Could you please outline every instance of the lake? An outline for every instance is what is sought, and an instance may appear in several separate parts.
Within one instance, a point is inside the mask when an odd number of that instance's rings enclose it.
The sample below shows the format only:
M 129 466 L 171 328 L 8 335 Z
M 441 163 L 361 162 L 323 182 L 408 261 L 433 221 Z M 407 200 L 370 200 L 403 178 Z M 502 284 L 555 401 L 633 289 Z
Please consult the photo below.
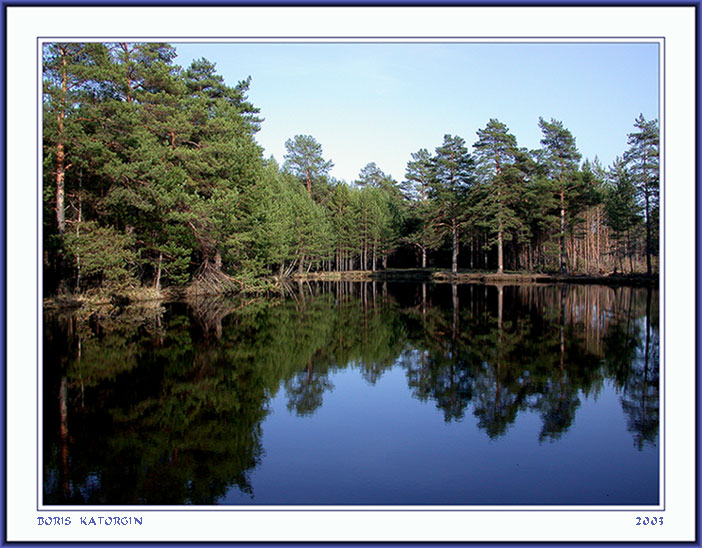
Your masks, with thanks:
M 499 285 L 357 282 L 295 283 L 274 295 L 238 299 L 204 298 L 188 303 L 152 303 L 87 311 L 45 313 L 43 340 L 43 504 L 261 505 L 655 505 L 659 503 L 659 297 L 658 289 L 588 285 Z

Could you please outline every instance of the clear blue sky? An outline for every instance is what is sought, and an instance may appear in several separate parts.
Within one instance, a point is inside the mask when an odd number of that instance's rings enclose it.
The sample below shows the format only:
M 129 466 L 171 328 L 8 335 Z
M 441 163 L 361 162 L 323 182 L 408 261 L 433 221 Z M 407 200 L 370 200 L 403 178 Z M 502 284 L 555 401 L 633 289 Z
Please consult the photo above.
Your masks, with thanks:
M 571 131 L 584 158 L 599 157 L 606 167 L 626 149 L 626 134 L 633 131 L 633 120 L 642 112 L 647 119 L 658 118 L 658 46 L 654 44 L 615 43 L 601 44 L 508 44 L 504 43 L 460 44 L 287 44 L 174 44 L 179 54 L 176 63 L 186 68 L 192 60 L 204 57 L 213 62 L 228 84 L 233 85 L 250 75 L 252 79 L 249 98 L 265 119 L 256 141 L 282 164 L 286 140 L 297 134 L 311 134 L 323 147 L 324 157 L 335 163 L 332 175 L 350 182 L 356 179 L 362 167 L 372 161 L 398 181 L 403 179 L 410 154 L 423 147 L 433 152 L 447 133 L 461 135 L 472 150 L 477 130 L 485 126 L 491 117 L 506 123 L 522 147 L 539 148 L 538 116 L 560 120 Z

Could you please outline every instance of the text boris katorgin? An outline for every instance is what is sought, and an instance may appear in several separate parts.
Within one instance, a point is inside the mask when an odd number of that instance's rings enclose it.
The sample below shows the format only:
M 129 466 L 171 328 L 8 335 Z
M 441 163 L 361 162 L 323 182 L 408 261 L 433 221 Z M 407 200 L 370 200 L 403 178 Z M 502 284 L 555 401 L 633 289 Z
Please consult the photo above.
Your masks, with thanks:
M 69 526 L 72 524 L 78 524 L 84 526 L 139 526 L 143 524 L 143 517 L 139 516 L 125 516 L 113 515 L 111 516 L 79 516 L 78 520 L 70 516 L 41 516 L 37 517 L 38 525 L 43 526 Z

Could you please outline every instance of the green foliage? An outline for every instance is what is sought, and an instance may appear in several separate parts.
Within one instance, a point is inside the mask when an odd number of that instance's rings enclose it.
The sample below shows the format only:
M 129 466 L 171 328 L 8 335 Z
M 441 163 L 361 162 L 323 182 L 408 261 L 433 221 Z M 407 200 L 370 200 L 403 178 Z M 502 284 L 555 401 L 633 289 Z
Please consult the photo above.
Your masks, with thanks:
M 132 249 L 134 238 L 128 234 L 121 233 L 110 226 L 102 227 L 91 221 L 81 223 L 79 232 L 65 234 L 65 244 L 67 252 L 74 256 L 76 261 L 75 267 L 79 269 L 83 277 L 88 278 L 98 276 L 110 283 L 125 285 L 133 280 L 133 269 L 136 262 L 136 257 Z
M 360 189 L 357 195 L 357 210 L 356 217 L 358 221 L 357 229 L 359 233 L 360 240 L 359 244 L 364 251 L 362 257 L 372 253 L 372 270 L 376 268 L 375 259 L 381 256 L 386 257 L 397 247 L 404 221 L 404 201 L 398 184 L 391 177 L 387 175 L 374 163 L 369 163 L 361 169 L 357 185 Z M 367 251 L 370 246 L 371 252 Z
M 436 220 L 440 232 L 450 235 L 452 254 L 452 271 L 457 272 L 459 248 L 459 235 L 467 224 L 469 229 L 475 219 L 475 211 L 472 207 L 472 192 L 475 181 L 474 176 L 474 162 L 467 149 L 463 138 L 446 134 L 442 146 L 436 148 L 435 154 L 432 160 L 432 179 L 429 188 L 429 195 L 434 206 L 433 216 Z
M 576 147 L 575 139 L 569 130 L 564 127 L 562 122 L 552 119 L 549 123 L 540 117 L 539 126 L 543 135 L 541 140 L 542 150 L 542 159 L 548 175 L 561 186 L 566 185 L 568 180 L 577 169 L 581 156 Z
M 431 156 L 427 149 L 423 148 L 411 154 L 411 159 L 407 164 L 405 176 L 406 180 L 402 185 L 402 189 L 407 199 L 411 201 L 418 201 L 423 202 L 427 200 L 428 189 L 433 175 Z
M 465 141 L 462 137 L 446 134 L 442 146 L 436 148 L 435 155 L 432 160 L 432 179 L 430 187 L 430 195 L 437 203 L 438 209 L 449 219 L 463 215 L 462 209 L 468 197 L 468 193 L 474 181 L 473 169 L 474 163 L 465 145 Z
M 660 175 L 659 156 L 659 131 L 658 120 L 645 120 L 642 114 L 636 119 L 634 124 L 636 131 L 628 135 L 629 148 L 624 155 L 624 160 L 629 170 L 632 182 L 636 188 L 636 195 L 639 207 L 644 216 L 646 231 L 646 249 L 647 271 L 650 275 L 652 271 L 652 255 L 658 254 L 659 194 Z
M 610 169 L 609 176 L 609 183 L 605 199 L 605 211 L 608 225 L 612 230 L 615 243 L 614 255 L 619 259 L 620 268 L 624 258 L 633 256 L 634 250 L 632 246 L 634 239 L 633 233 L 642 221 L 636 199 L 636 188 L 632 182 L 631 176 L 622 160 L 617 158 Z
M 185 72 L 172 64 L 176 52 L 170 45 L 154 43 L 116 43 L 93 45 L 50 45 L 45 52 L 46 105 L 65 118 L 60 135 L 51 132 L 53 122 L 48 122 L 45 134 L 48 165 L 57 162 L 57 150 L 64 151 L 69 222 L 78 226 L 89 222 L 131 235 L 139 262 L 139 276 L 144 283 L 154 279 L 160 283 L 182 284 L 190 280 L 198 264 L 212 261 L 219 270 L 222 256 L 230 272 L 244 271 L 254 257 L 249 257 L 251 198 L 248 192 L 262 175 L 261 151 L 252 138 L 261 121 L 256 116 L 258 110 L 245 100 L 250 79 L 229 88 L 207 60 L 198 60 Z M 71 110 L 59 110 L 69 101 L 64 80 L 71 82 Z M 105 272 L 105 279 L 122 277 L 119 267 L 114 273 Z M 64 62 L 69 54 L 78 61 Z
M 406 208 L 404 242 L 416 248 L 421 256 L 421 267 L 427 267 L 427 252 L 438 248 L 441 244 L 441 237 L 434 215 L 433 203 L 429 199 L 429 191 L 434 175 L 432 158 L 427 149 L 421 149 L 412 154 L 406 168 L 405 179 L 401 186 L 404 195 L 409 203 Z
M 294 255 L 295 247 L 294 214 L 292 203 L 297 182 L 291 180 L 279 171 L 278 165 L 272 159 L 268 161 L 262 180 L 252 189 L 252 201 L 251 218 L 253 222 L 251 238 L 251 245 L 256 257 L 260 258 L 262 262 L 270 268 L 290 260 Z
M 581 157 L 571 132 L 564 127 L 562 122 L 553 119 L 549 122 L 539 117 L 539 126 L 542 132 L 541 144 L 543 148 L 538 152 L 538 160 L 542 163 L 545 175 L 552 185 L 552 191 L 559 201 L 558 207 L 560 219 L 558 232 L 560 252 L 560 271 L 565 274 L 568 269 L 566 251 L 566 233 L 569 227 L 572 229 L 572 221 L 577 213 L 577 206 L 582 178 L 578 174 L 578 163 Z M 567 219 L 571 220 L 570 226 Z
M 503 272 L 503 244 L 515 235 L 522 241 L 526 240 L 527 228 L 519 210 L 524 194 L 526 182 L 526 170 L 523 166 L 525 155 L 518 150 L 516 138 L 508 132 L 507 126 L 495 119 L 491 119 L 485 128 L 478 131 L 478 141 L 473 145 L 476 151 L 477 171 L 480 183 L 476 196 L 476 208 L 480 213 L 480 217 L 475 223 L 490 234 L 489 245 L 498 245 L 498 272 Z
M 285 144 L 286 149 L 285 162 L 283 168 L 297 178 L 306 185 L 308 194 L 311 198 L 313 189 L 319 190 L 318 186 L 323 183 L 334 164 L 331 160 L 324 160 L 322 153 L 322 146 L 311 135 L 297 135 L 292 139 L 288 139 Z

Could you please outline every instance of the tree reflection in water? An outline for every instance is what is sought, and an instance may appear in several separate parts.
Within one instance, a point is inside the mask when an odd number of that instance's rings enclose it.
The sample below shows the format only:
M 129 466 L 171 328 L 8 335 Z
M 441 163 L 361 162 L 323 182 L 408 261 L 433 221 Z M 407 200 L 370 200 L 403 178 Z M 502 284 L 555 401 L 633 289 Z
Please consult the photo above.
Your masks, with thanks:
M 261 430 L 270 400 L 282 387 L 290 413 L 312 417 L 335 386 L 331 379 L 338 370 L 353 368 L 372 386 L 392 367 L 403 367 L 412 397 L 435 404 L 446 422 L 474 420 L 490 439 L 504 436 L 521 412 L 534 412 L 541 418 L 540 442 L 557 440 L 570 431 L 583 397 L 596 396 L 607 382 L 615 386 L 636 448 L 657 443 L 659 415 L 658 290 L 593 286 L 537 286 L 327 283 L 290 286 L 281 296 L 236 301 L 219 299 L 81 314 L 46 313 L 44 335 L 44 504 L 216 504 L 232 486 L 253 496 L 250 474 L 265 456 Z

